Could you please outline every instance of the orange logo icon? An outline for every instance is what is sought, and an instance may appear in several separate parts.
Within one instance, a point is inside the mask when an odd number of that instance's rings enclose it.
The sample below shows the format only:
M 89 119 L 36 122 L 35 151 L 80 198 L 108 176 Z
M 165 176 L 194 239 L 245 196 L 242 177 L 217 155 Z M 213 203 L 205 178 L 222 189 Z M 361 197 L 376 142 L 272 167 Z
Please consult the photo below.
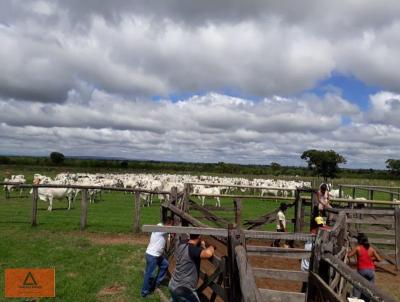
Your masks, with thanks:
M 55 269 L 52 268 L 48 269 L 5 269 L 5 297 L 9 298 L 16 297 L 55 297 Z

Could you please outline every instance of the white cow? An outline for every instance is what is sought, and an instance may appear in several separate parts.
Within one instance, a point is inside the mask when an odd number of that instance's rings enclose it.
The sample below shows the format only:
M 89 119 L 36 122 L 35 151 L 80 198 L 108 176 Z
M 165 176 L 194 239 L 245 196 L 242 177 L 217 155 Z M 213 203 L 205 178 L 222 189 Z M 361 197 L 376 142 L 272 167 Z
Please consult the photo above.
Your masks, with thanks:
M 38 195 L 39 199 L 49 203 L 48 209 L 46 210 L 51 211 L 52 211 L 53 205 L 53 201 L 54 199 L 61 200 L 66 198 L 68 202 L 68 210 L 70 210 L 72 201 L 73 201 L 75 196 L 75 192 L 73 189 L 67 188 L 51 188 L 39 187 L 38 190 Z M 35 184 L 39 184 L 43 183 L 39 177 L 39 179 L 37 178 L 34 183 Z M 63 183 L 53 182 L 47 182 L 45 183 L 52 184 L 61 184 Z M 32 194 L 33 190 L 31 190 Z
M 213 195 L 220 195 L 220 188 L 216 187 L 211 187 L 207 188 L 203 186 L 199 185 L 200 186 L 194 186 L 194 193 L 198 194 Z M 221 206 L 220 202 L 220 198 L 217 196 L 213 198 L 217 199 L 216 200 L 216 206 L 220 207 Z M 198 196 L 198 198 L 202 200 L 202 206 L 206 205 L 205 204 L 205 197 L 207 196 Z
M 19 183 L 15 185 L 4 185 L 4 189 L 6 192 L 7 197 L 9 197 L 9 193 L 15 189 L 16 191 L 19 187 L 20 191 L 20 197 L 22 196 L 23 188 L 20 188 L 18 184 L 25 184 L 26 182 L 25 176 L 23 175 L 12 175 L 11 178 L 6 178 L 5 177 L 4 182 L 8 182 Z

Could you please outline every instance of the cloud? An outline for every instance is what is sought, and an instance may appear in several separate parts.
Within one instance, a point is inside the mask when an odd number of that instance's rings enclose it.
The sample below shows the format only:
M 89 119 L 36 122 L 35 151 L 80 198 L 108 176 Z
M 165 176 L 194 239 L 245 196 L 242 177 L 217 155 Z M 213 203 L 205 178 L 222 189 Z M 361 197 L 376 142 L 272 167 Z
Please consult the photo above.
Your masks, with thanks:
M 103 154 L 124 154 L 128 157 L 212 161 L 255 162 L 276 161 L 299 164 L 298 154 L 308 148 L 327 149 L 334 148 L 348 156 L 355 165 L 366 166 L 368 158 L 379 167 L 385 157 L 398 155 L 400 91 L 399 56 L 400 7 L 396 1 L 295 1 L 183 1 L 78 1 L 29 1 L 16 0 L 0 2 L 0 67 L 0 132 L 2 153 L 15 153 L 22 149 L 26 153 L 45 154 L 56 147 L 78 155 Z M 351 100 L 343 99 L 340 89 L 328 87 L 323 97 L 308 92 L 330 77 L 332 73 L 349 74 L 382 91 L 370 97 L 368 109 L 363 113 Z

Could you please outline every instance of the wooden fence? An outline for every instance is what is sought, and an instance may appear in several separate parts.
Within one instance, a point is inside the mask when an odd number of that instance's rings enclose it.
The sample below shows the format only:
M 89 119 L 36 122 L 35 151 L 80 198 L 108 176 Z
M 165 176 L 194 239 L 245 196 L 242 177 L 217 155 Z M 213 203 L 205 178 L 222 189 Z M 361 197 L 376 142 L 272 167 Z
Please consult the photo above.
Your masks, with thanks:
M 354 200 L 356 197 L 356 191 L 359 190 L 363 191 L 367 191 L 367 195 L 369 200 L 374 200 L 375 192 L 384 193 L 388 195 L 389 195 L 389 199 L 393 201 L 395 198 L 395 196 L 398 200 L 400 196 L 400 187 L 380 186 L 357 185 L 342 184 L 339 184 L 339 197 L 341 198 L 343 195 L 344 189 L 351 189 L 351 196 Z
M 37 205 L 39 197 L 39 188 L 67 188 L 79 190 L 81 191 L 81 206 L 80 225 L 80 229 L 83 230 L 86 228 L 88 221 L 88 206 L 89 198 L 88 190 L 102 190 L 124 192 L 129 192 L 134 194 L 133 200 L 134 206 L 133 221 L 132 230 L 136 233 L 140 232 L 141 223 L 140 222 L 140 210 L 141 204 L 140 195 L 141 193 L 152 194 L 159 194 L 169 196 L 172 192 L 164 191 L 154 191 L 141 189 L 97 186 L 67 185 L 69 184 L 24 184 L 12 182 L 0 182 L 0 186 L 14 185 L 18 185 L 18 188 L 25 188 L 32 189 L 32 200 L 31 223 L 32 226 L 38 226 Z

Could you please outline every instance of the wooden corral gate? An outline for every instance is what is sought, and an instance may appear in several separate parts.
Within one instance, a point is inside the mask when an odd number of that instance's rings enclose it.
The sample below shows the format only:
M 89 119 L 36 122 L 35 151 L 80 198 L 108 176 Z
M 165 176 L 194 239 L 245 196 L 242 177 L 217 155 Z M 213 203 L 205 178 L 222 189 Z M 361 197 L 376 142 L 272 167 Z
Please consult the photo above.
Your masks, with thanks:
M 200 234 L 207 237 L 208 243 L 217 246 L 216 256 L 210 260 L 202 261 L 198 292 L 202 301 L 248 301 L 301 302 L 305 301 L 328 302 L 346 302 L 347 298 L 353 296 L 355 289 L 372 301 L 384 301 L 391 302 L 395 300 L 362 277 L 347 265 L 346 255 L 351 241 L 351 225 L 352 221 L 345 212 L 336 211 L 337 216 L 334 228 L 320 230 L 317 236 L 306 233 L 283 233 L 260 231 L 256 231 L 252 229 L 266 223 L 270 223 L 276 212 L 267 213 L 258 219 L 247 221 L 249 229 L 245 230 L 240 228 L 240 200 L 238 195 L 234 198 L 235 224 L 230 224 L 225 228 L 211 228 L 188 213 L 190 207 L 204 214 L 207 219 L 221 225 L 225 225 L 227 221 L 222 220 L 208 209 L 200 206 L 190 198 L 189 188 L 185 186 L 185 191 L 179 195 L 172 191 L 170 201 L 162 204 L 161 215 L 165 217 L 171 213 L 175 218 L 175 222 L 179 225 L 168 227 L 145 225 L 141 229 L 145 232 L 161 231 L 178 234 Z M 267 257 L 274 259 L 281 257 L 300 259 L 310 259 L 310 268 L 309 272 L 296 271 L 253 266 L 251 259 L 254 255 Z M 306 293 L 295 292 L 291 291 L 265 289 L 258 286 L 258 278 L 266 278 L 287 281 L 308 282 L 308 289 Z M 311 252 L 300 247 L 294 248 L 282 248 L 254 243 L 255 240 L 268 241 L 277 239 L 297 241 L 314 241 L 314 246 Z M 300 198 L 300 191 L 295 198 L 294 207 Z M 297 206 L 295 213 L 302 213 L 301 208 Z

